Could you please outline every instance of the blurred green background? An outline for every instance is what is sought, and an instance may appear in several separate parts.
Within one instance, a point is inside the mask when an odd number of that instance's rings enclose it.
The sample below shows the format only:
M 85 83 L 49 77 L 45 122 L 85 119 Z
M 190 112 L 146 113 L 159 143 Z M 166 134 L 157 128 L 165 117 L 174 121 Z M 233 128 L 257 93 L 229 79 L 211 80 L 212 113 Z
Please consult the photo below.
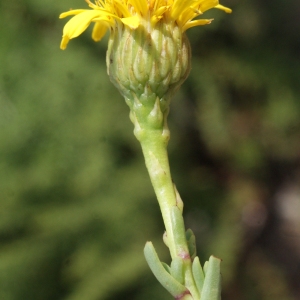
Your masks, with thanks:
M 153 240 L 162 260 L 169 262 L 168 252 L 162 241 L 163 225 L 138 142 L 134 138 L 126 104 L 106 76 L 105 55 L 108 37 L 96 45 L 90 38 L 90 30 L 71 42 L 66 52 L 59 49 L 62 29 L 67 20 L 58 20 L 58 14 L 71 8 L 86 8 L 86 3 L 81 0 L 52 1 L 48 0 L 0 0 L 0 300 L 113 300 L 118 299 L 151 300 L 166 300 L 172 298 L 156 281 L 145 262 L 142 251 L 146 240 Z M 184 213 L 187 227 L 192 228 L 196 235 L 199 255 L 203 263 L 211 253 L 222 258 L 223 299 L 272 300 L 287 300 L 300 299 L 300 77 L 300 2 L 276 0 L 225 0 L 221 3 L 234 9 L 231 16 L 217 10 L 209 11 L 206 16 L 216 19 L 210 26 L 193 28 L 188 32 L 193 50 L 192 73 L 172 102 L 169 120 L 172 136 L 169 147 L 173 177 L 185 203 Z

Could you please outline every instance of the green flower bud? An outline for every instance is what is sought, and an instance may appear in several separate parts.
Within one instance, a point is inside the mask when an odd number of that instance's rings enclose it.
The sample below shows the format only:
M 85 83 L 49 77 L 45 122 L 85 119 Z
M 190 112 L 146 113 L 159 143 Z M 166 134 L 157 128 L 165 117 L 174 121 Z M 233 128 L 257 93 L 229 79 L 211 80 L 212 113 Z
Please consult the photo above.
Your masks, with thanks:
M 181 85 L 187 77 L 190 71 L 191 54 L 189 42 L 185 33 L 174 23 L 167 23 L 159 20 L 153 27 L 150 21 L 133 30 L 127 26 L 120 25 L 110 36 L 107 54 L 107 70 L 111 80 L 125 98 L 132 109 L 136 98 L 143 106 L 152 110 L 158 97 L 162 112 L 165 113 L 168 109 L 169 99 Z
M 190 28 L 211 23 L 212 19 L 195 19 L 211 8 L 218 8 L 230 14 L 231 10 L 219 4 L 218 0 L 94 0 L 94 4 L 91 0 L 86 0 L 91 10 L 82 9 L 72 10 L 61 14 L 60 18 L 75 16 L 68 21 L 64 28 L 61 44 L 61 49 L 66 49 L 70 40 L 80 35 L 90 24 L 94 24 L 92 38 L 96 41 L 100 41 L 107 31 L 110 32 L 107 56 L 107 69 L 111 80 L 124 97 L 131 110 L 131 119 L 135 126 L 135 133 L 138 139 L 142 138 L 142 132 L 139 128 L 157 129 L 161 130 L 165 141 L 169 135 L 167 131 L 166 121 L 171 97 L 188 76 L 190 69 L 191 52 L 189 42 L 184 32 Z

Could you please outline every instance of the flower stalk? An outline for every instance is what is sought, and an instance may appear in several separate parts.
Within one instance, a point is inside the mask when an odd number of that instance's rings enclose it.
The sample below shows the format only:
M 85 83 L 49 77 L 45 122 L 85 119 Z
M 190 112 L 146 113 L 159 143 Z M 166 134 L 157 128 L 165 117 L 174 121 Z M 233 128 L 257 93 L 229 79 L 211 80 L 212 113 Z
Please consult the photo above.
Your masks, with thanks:
M 141 146 L 150 178 L 160 207 L 166 230 L 164 237 L 164 243 L 168 246 L 172 260 L 170 266 L 161 262 L 151 242 L 147 242 L 144 251 L 145 256 L 150 268 L 160 283 L 178 300 L 219 300 L 221 295 L 220 282 L 220 260 L 212 256 L 202 269 L 199 259 L 196 255 L 195 237 L 191 230 L 186 231 L 182 214 L 183 208 L 183 203 L 175 186 L 172 181 L 167 151 L 167 147 L 170 136 L 167 120 L 171 98 L 187 77 L 190 71 L 191 59 L 190 45 L 185 33 L 187 29 L 196 26 L 209 24 L 211 20 L 195 18 L 210 8 L 217 8 L 231 13 L 231 10 L 219 4 L 217 0 L 97 0 L 94 4 L 87 0 L 91 10 L 74 10 L 61 14 L 61 18 L 74 15 L 64 28 L 61 49 L 65 49 L 70 39 L 77 37 L 88 27 L 90 23 L 95 23 L 92 36 L 95 41 L 100 40 L 109 29 L 110 35 L 106 59 L 108 76 L 123 96 L 130 109 L 130 118 L 134 126 L 134 133 Z

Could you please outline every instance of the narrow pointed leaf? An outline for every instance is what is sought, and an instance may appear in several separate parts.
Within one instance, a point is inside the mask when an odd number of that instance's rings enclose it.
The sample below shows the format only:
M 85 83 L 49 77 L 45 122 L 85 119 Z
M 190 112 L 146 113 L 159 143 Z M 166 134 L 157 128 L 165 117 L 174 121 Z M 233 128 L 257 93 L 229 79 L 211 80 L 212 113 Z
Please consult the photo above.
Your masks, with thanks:
M 191 229 L 188 229 L 186 232 L 186 238 L 190 255 L 191 259 L 194 259 L 196 255 L 196 241 L 195 236 Z
M 200 295 L 201 293 L 203 288 L 204 280 L 204 273 L 201 266 L 200 261 L 198 257 L 195 257 L 193 261 L 192 268 L 193 275 L 197 288 L 199 292 Z
M 151 270 L 157 279 L 165 289 L 167 289 L 173 297 L 177 297 L 184 294 L 188 293 L 188 291 L 185 286 L 182 285 L 167 272 L 160 261 L 156 252 L 151 242 L 147 242 L 144 249 L 144 254 L 147 262 Z
M 221 298 L 221 281 L 220 266 L 221 260 L 213 256 L 211 256 L 208 263 L 207 268 L 205 275 L 205 278 L 201 295 L 201 300 L 220 300 Z

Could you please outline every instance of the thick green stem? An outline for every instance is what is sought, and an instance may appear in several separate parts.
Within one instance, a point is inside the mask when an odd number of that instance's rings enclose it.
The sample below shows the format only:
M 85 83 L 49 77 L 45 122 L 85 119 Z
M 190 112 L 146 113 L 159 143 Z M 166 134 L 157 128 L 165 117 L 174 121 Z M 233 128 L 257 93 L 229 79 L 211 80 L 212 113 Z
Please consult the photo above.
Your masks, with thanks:
M 167 145 L 169 137 L 169 131 L 165 125 L 163 130 L 160 129 L 150 128 L 139 123 L 139 125 L 135 129 L 135 133 L 141 144 L 146 164 L 153 187 L 158 200 L 166 229 L 167 235 L 167 242 L 173 261 L 176 257 L 180 257 L 183 261 L 183 269 L 185 286 L 186 286 L 195 300 L 200 298 L 193 276 L 192 269 L 192 263 L 185 235 L 185 230 L 182 212 L 179 210 L 182 208 L 178 200 L 172 180 L 170 170 L 167 149 Z M 176 207 L 178 213 L 174 216 L 174 207 Z
M 175 240 L 174 235 L 174 229 L 171 220 L 171 208 L 176 205 L 176 195 L 171 177 L 167 152 L 165 142 L 162 141 L 162 136 L 159 130 L 151 131 L 146 133 L 146 137 L 141 142 L 141 144 L 146 164 L 152 184 L 154 188 L 160 207 L 166 229 L 168 244 L 172 259 L 184 252 L 188 252 L 187 245 L 178 245 Z
M 195 283 L 192 270 L 192 260 L 187 241 L 185 228 L 182 213 L 183 205 L 179 195 L 173 183 L 171 176 L 167 151 L 167 147 L 170 136 L 170 132 L 167 125 L 167 119 L 169 103 L 169 97 L 159 99 L 155 94 L 146 89 L 146 92 L 139 96 L 132 94 L 130 98 L 125 98 L 126 102 L 130 108 L 130 118 L 134 125 L 134 133 L 141 145 L 145 160 L 146 165 L 161 211 L 166 230 L 166 238 L 164 239 L 170 251 L 172 262 L 179 260 L 179 264 L 175 263 L 174 270 L 178 277 L 183 278 L 181 283 L 187 288 L 194 300 L 199 300 L 200 296 Z M 158 276 L 156 277 L 161 279 L 161 274 L 158 274 L 161 267 L 154 263 L 153 267 Z M 157 256 L 150 255 L 149 261 L 156 262 L 152 258 Z M 180 299 L 187 294 L 183 293 L 182 295 L 177 295 Z M 166 284 L 164 280 L 162 284 Z

